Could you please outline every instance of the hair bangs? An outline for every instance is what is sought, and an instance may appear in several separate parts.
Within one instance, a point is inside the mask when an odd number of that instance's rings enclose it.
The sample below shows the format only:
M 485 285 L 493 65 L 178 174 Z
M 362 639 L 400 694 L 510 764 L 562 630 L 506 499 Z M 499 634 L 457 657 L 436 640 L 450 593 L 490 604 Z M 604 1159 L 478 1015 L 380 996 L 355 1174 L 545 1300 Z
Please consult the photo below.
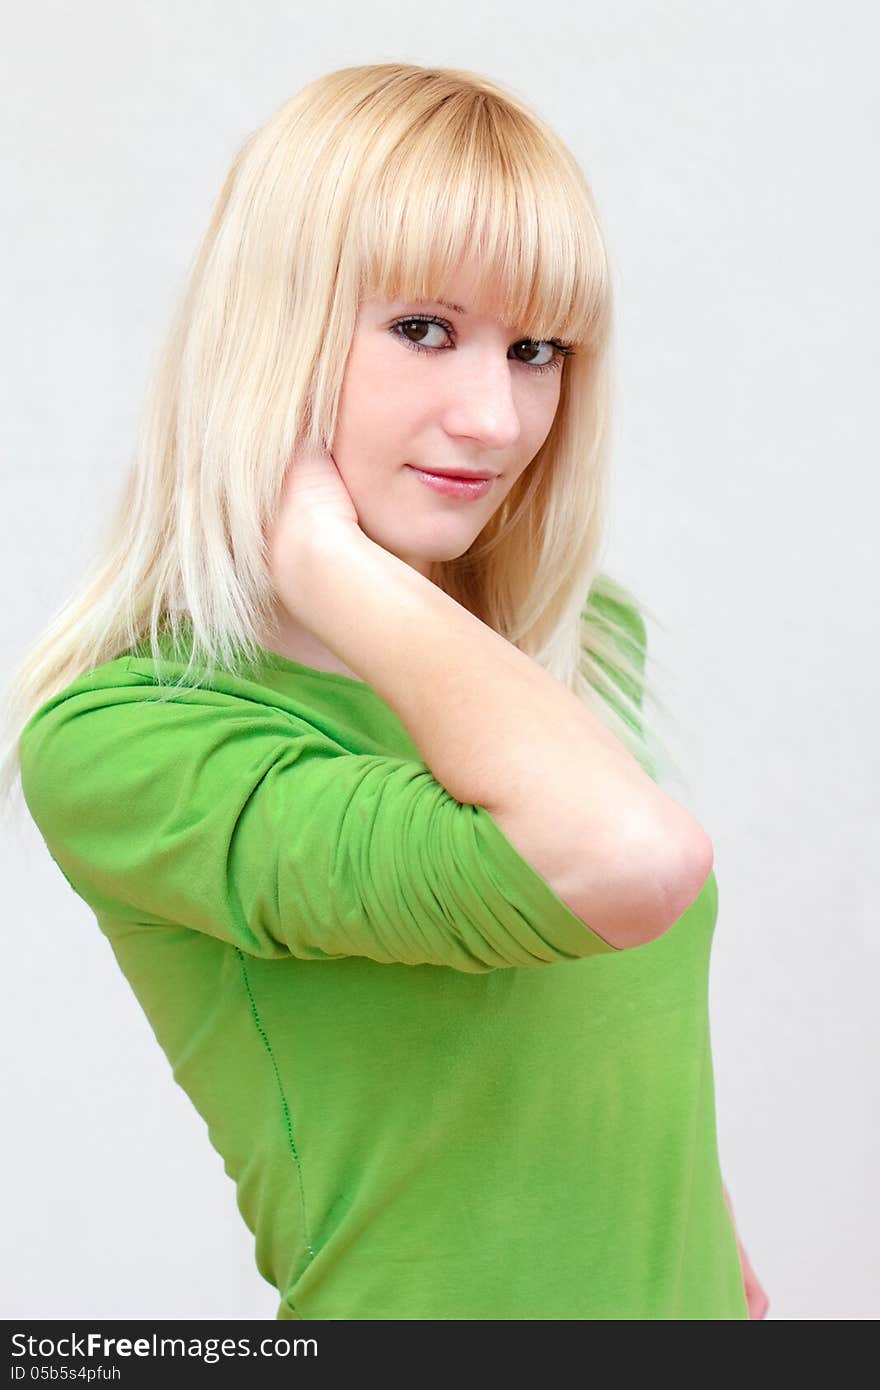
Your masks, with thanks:
M 354 233 L 361 267 L 361 295 L 427 301 L 449 298 L 449 285 L 457 271 L 474 270 L 484 309 L 535 341 L 557 336 L 588 349 L 604 332 L 610 308 L 607 254 L 585 182 L 566 151 L 507 106 L 480 92 L 465 91 L 438 104 L 425 119 L 406 130 L 358 194 Z

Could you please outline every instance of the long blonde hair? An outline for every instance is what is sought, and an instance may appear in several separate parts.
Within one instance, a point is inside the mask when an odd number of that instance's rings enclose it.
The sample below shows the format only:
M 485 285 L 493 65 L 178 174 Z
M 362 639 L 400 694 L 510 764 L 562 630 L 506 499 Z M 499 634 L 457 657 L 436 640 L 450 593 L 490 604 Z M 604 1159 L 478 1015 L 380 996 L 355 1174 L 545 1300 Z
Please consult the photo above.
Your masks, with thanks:
M 9 793 L 17 770 L 19 733 L 41 705 L 79 676 L 147 639 L 158 662 L 160 635 L 190 644 L 184 683 L 210 679 L 216 664 L 233 671 L 257 655 L 274 623 L 265 538 L 290 454 L 301 442 L 331 447 L 345 364 L 362 297 L 436 299 L 453 267 L 476 254 L 507 320 L 535 341 L 559 335 L 576 346 L 564 367 L 558 411 L 541 450 L 464 556 L 435 565 L 436 583 L 594 706 L 648 769 L 643 711 L 644 608 L 599 568 L 606 521 L 611 390 L 612 290 L 608 257 L 588 183 L 573 156 L 548 126 L 514 95 L 479 74 L 454 69 L 389 63 L 342 68 L 306 85 L 243 142 L 222 185 L 149 385 L 133 462 L 91 569 L 17 669 L 5 694 L 0 749 L 0 792 Z

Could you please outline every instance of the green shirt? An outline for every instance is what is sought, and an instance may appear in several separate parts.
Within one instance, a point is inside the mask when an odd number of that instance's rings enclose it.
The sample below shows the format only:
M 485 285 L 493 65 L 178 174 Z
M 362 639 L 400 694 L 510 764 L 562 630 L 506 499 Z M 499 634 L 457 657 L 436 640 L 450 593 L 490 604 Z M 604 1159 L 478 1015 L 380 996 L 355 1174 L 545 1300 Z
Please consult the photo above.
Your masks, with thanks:
M 31 716 L 20 744 L 24 798 L 54 861 L 93 913 L 236 1189 L 238 1207 L 254 1236 L 257 1268 L 279 1293 L 278 1319 L 745 1319 L 747 1311 L 735 1237 L 720 1178 L 707 1001 L 710 951 L 718 907 L 714 871 L 690 909 L 660 939 L 617 951 L 582 922 L 510 843 L 486 808 L 459 804 L 433 776 L 397 716 L 368 684 L 264 652 L 243 678 L 220 671 L 208 688 L 184 690 L 160 704 L 147 644 L 78 678 Z

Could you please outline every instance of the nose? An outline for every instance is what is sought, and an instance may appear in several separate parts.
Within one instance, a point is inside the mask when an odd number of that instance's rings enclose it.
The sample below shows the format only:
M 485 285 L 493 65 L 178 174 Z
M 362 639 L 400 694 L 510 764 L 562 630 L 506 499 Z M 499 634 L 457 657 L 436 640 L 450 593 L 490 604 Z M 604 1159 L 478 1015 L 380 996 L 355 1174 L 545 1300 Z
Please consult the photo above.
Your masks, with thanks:
M 511 370 L 513 366 L 505 354 L 487 350 L 470 353 L 460 350 L 457 370 L 449 377 L 443 424 L 450 435 L 475 440 L 484 448 L 508 448 L 517 441 L 521 430 L 519 414 L 514 397 Z

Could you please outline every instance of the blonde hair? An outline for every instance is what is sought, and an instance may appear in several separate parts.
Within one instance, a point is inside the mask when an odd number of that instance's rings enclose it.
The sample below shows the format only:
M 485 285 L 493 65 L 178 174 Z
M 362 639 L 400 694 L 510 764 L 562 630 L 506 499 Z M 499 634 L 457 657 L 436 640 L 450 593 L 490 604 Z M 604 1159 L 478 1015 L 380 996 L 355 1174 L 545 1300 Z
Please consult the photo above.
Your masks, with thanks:
M 559 406 L 548 438 L 467 553 L 435 565 L 436 583 L 595 707 L 649 771 L 643 714 L 644 620 L 631 594 L 599 569 L 607 512 L 612 291 L 607 252 L 586 178 L 560 138 L 520 100 L 481 75 L 454 69 L 389 63 L 342 68 L 309 83 L 240 146 L 222 186 L 149 384 L 134 459 L 91 569 L 16 671 L 4 697 L 0 790 L 8 793 L 17 770 L 20 731 L 42 704 L 78 677 L 147 639 L 158 664 L 160 635 L 190 654 L 179 684 L 211 679 L 216 664 L 231 671 L 256 658 L 275 622 L 264 532 L 277 506 L 286 463 L 300 442 L 330 448 L 346 360 L 362 297 L 437 299 L 453 267 L 475 255 L 505 317 L 533 341 L 560 335 L 576 347 L 564 365 Z

